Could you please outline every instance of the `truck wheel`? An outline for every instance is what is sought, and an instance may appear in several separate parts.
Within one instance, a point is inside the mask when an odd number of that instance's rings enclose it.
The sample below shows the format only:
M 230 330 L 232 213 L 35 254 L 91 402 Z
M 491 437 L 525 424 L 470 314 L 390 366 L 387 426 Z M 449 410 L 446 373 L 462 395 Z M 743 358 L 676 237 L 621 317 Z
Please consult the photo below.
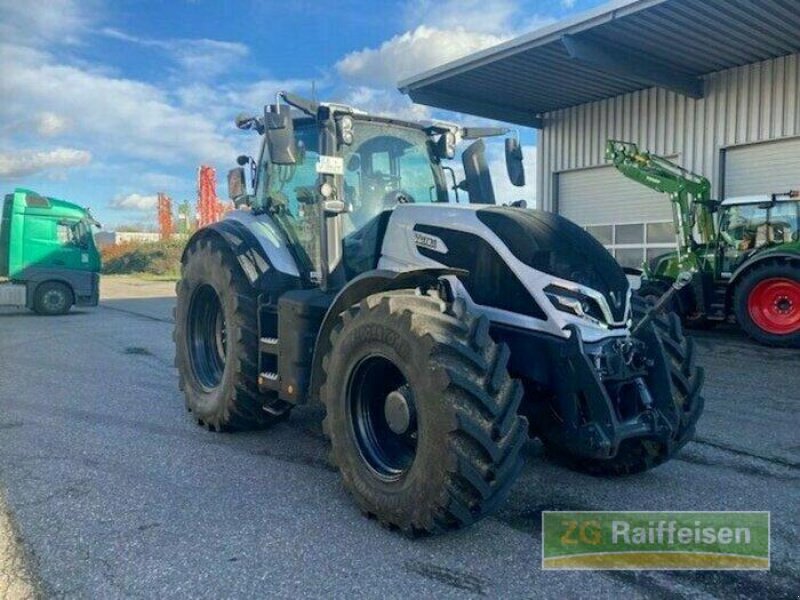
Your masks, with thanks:
M 505 345 L 496 345 L 489 336 L 489 320 L 468 314 L 461 299 L 449 305 L 436 297 L 403 291 L 373 295 L 345 314 L 331 336 L 332 346 L 323 363 L 325 379 L 319 395 L 327 411 L 322 427 L 332 443 L 331 461 L 340 469 L 344 485 L 364 512 L 384 524 L 410 534 L 443 531 L 466 526 L 489 514 L 505 499 L 523 464 L 519 452 L 526 438 L 527 421 L 517 413 L 522 394 L 520 382 L 511 379 L 506 368 L 509 352 Z
M 736 287 L 734 299 L 735 314 L 742 329 L 752 338 L 763 345 L 800 348 L 800 267 L 795 263 L 786 263 L 770 262 L 765 264 L 754 266 L 752 270 L 746 274 Z
M 549 454 L 570 468 L 597 476 L 613 476 L 633 474 L 651 469 L 671 459 L 694 435 L 696 423 L 703 411 L 704 401 L 701 392 L 704 375 L 702 369 L 695 366 L 693 341 L 682 334 L 680 319 L 673 313 L 659 313 L 651 322 L 668 358 L 673 391 L 673 400 L 678 407 L 681 415 L 679 426 L 673 434 L 670 444 L 663 444 L 656 441 L 642 438 L 630 438 L 622 442 L 615 457 L 610 459 L 593 459 L 574 456 L 565 448 L 549 443 L 545 434 L 541 437 Z M 633 323 L 644 317 L 649 304 L 634 295 L 632 299 Z
M 177 296 L 174 336 L 180 389 L 184 392 L 186 405 L 200 425 L 216 431 L 262 428 L 289 414 L 274 416 L 263 410 L 263 403 L 257 383 L 258 332 L 256 295 L 227 247 L 216 240 L 204 239 L 190 247 L 182 269 L 182 277 L 176 286 Z
M 58 282 L 43 282 L 36 289 L 33 306 L 35 312 L 41 315 L 62 315 L 67 313 L 70 309 L 73 303 L 73 297 L 70 288 L 65 284 Z

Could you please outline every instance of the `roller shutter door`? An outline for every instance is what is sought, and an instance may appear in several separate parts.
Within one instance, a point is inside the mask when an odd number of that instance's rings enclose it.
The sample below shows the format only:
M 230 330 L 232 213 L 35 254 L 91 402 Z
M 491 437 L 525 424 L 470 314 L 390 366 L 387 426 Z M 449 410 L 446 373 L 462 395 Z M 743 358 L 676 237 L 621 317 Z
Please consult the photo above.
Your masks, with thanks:
M 558 174 L 558 207 L 559 213 L 584 227 L 611 251 L 620 263 L 625 266 L 639 267 L 644 259 L 662 254 L 674 248 L 674 238 L 671 205 L 666 195 L 657 193 L 625 177 L 612 166 L 563 172 Z
M 669 200 L 665 195 L 657 193 L 629 179 L 620 173 L 612 166 L 561 172 L 558 177 L 558 204 L 560 214 L 582 225 L 605 223 L 616 223 L 671 220 L 671 209 Z
M 731 148 L 725 150 L 725 198 L 740 196 L 768 194 L 796 189 L 800 189 L 800 137 L 788 140 L 784 140 Z

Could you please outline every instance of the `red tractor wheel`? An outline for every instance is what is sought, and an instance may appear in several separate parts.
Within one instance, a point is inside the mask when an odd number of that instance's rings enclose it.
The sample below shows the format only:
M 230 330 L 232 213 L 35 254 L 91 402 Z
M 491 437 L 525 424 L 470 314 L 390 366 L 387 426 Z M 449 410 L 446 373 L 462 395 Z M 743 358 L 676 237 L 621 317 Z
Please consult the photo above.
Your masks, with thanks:
M 736 288 L 734 302 L 737 320 L 746 333 L 759 342 L 770 346 L 800 347 L 800 270 L 795 263 L 780 263 L 775 262 L 756 266 L 742 278 Z
M 787 335 L 800 330 L 800 283 L 784 278 L 769 278 L 758 283 L 752 290 L 748 298 L 748 311 L 752 319 L 760 328 L 769 333 L 779 335 Z

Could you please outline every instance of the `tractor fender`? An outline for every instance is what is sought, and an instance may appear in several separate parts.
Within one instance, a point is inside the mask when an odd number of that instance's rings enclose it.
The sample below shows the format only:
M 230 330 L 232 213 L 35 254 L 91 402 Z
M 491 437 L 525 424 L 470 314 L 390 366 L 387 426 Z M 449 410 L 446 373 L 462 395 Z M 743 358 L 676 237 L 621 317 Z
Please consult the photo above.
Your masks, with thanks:
M 729 290 L 732 290 L 742 275 L 755 266 L 761 264 L 766 261 L 776 259 L 780 261 L 800 261 L 800 254 L 790 252 L 777 251 L 773 252 L 765 252 L 757 255 L 749 260 L 746 261 L 733 272 L 729 281 Z
M 468 273 L 462 269 L 446 268 L 423 268 L 404 271 L 394 271 L 379 269 L 368 271 L 351 280 L 335 297 L 325 314 L 318 332 L 313 352 L 311 377 L 308 397 L 315 400 L 318 396 L 318 390 L 322 383 L 322 363 L 324 356 L 330 351 L 330 336 L 341 314 L 346 310 L 369 296 L 377 293 L 429 286 L 437 286 L 440 278 L 446 276 L 463 276 Z
M 258 289 L 267 289 L 267 281 L 275 276 L 300 282 L 301 276 L 296 263 L 280 231 L 268 214 L 254 215 L 248 211 L 237 210 L 230 213 L 222 220 L 200 229 L 191 236 L 184 249 L 181 259 L 183 264 L 186 259 L 188 248 L 205 239 L 216 238 L 227 245 L 238 262 L 251 285 Z

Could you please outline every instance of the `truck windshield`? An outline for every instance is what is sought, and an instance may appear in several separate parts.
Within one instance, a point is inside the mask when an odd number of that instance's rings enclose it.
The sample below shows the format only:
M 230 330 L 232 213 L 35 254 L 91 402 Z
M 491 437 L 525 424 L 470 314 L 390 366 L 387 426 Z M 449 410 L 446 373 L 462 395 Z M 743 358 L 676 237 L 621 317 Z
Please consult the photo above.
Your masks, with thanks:
M 71 227 L 73 243 L 81 248 L 87 249 L 93 246 L 94 237 L 93 236 L 92 226 L 87 220 L 80 220 Z
M 422 131 L 398 125 L 356 120 L 354 130 L 354 142 L 344 148 L 343 155 L 345 168 L 344 181 L 344 197 L 351 210 L 347 215 L 350 225 L 344 229 L 357 229 L 381 212 L 396 205 L 401 193 L 405 202 L 426 203 L 448 200 L 439 165 L 432 154 L 427 135 Z

